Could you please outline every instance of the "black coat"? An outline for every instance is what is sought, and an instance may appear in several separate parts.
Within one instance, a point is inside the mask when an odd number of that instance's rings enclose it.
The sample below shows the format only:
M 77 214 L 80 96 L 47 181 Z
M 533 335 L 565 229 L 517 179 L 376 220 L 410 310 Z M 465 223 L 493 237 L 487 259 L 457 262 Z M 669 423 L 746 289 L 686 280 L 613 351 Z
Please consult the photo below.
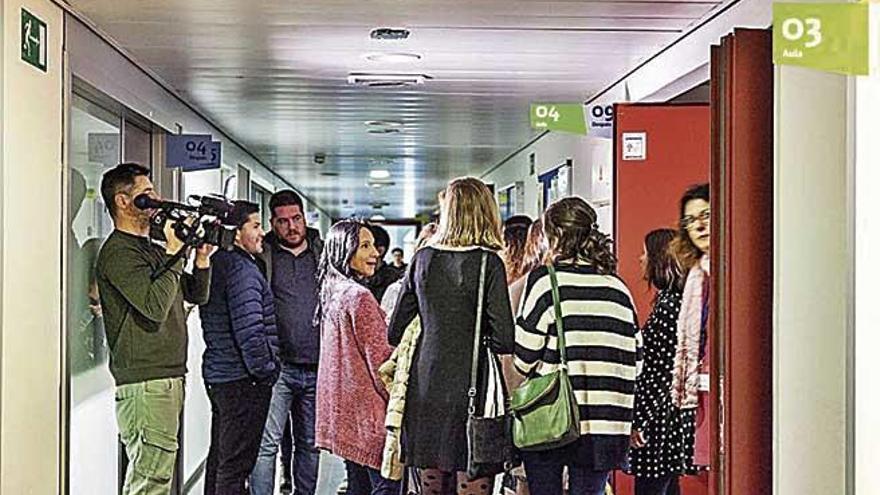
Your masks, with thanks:
M 407 326 L 416 315 L 421 317 L 422 332 L 412 362 L 405 406 L 402 444 L 404 462 L 408 465 L 437 468 L 449 471 L 465 471 L 467 466 L 466 424 L 469 386 L 481 258 L 481 249 L 451 250 L 429 247 L 416 253 L 406 277 L 389 325 L 389 341 L 393 346 L 399 343 Z M 491 348 L 497 353 L 511 353 L 513 349 L 513 323 L 503 263 L 497 254 L 490 253 L 487 261 L 482 332 Z M 480 362 L 481 385 L 485 378 L 487 364 L 483 358 Z M 486 394 L 484 387 L 477 396 Z

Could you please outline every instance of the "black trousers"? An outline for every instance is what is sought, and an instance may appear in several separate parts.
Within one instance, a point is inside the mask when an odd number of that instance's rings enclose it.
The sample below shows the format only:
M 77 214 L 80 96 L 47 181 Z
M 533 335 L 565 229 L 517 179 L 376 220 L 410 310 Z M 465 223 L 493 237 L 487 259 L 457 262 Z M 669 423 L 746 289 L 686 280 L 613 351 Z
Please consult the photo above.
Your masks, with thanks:
M 678 475 L 671 474 L 658 478 L 637 477 L 635 485 L 635 495 L 679 495 L 680 492 Z
M 206 385 L 212 409 L 211 430 L 211 440 L 206 467 L 204 495 L 248 495 L 247 480 L 255 464 L 269 408 L 274 383 L 270 380 L 258 381 L 245 379 L 227 383 Z

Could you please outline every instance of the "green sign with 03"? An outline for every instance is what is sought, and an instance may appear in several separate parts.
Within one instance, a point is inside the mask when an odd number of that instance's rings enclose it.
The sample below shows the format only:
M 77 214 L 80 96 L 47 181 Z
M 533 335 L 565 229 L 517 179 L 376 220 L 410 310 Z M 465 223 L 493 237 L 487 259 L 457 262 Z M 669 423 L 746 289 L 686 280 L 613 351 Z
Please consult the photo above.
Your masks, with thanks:
M 530 117 L 531 127 L 542 130 L 559 131 L 580 134 L 587 134 L 587 130 L 584 112 L 584 105 L 581 103 L 537 103 L 530 106 Z
M 778 65 L 794 65 L 850 75 L 867 75 L 869 71 L 869 8 L 867 4 L 840 3 L 774 3 L 773 8 L 773 62 Z

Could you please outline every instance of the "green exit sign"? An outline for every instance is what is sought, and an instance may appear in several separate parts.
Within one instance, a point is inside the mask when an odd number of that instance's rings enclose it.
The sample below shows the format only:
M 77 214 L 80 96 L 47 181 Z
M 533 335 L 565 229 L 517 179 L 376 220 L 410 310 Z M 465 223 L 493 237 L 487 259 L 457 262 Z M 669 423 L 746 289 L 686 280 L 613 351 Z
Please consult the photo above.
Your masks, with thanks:
M 33 66 L 45 72 L 47 71 L 47 55 L 48 33 L 46 23 L 41 20 L 26 10 L 22 8 L 21 13 L 21 59 Z
M 868 4 L 840 3 L 774 3 L 773 8 L 773 60 L 776 65 L 795 65 L 850 75 L 869 75 L 869 8 Z

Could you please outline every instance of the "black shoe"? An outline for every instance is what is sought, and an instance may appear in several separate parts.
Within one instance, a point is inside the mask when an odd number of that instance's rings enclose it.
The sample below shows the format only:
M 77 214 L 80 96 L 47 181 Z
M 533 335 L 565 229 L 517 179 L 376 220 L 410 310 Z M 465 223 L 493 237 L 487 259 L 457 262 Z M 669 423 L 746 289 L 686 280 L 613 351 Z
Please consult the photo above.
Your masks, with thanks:
M 280 487 L 280 489 L 281 493 L 288 494 L 292 492 L 293 488 L 291 479 L 285 477 L 282 481 Z

